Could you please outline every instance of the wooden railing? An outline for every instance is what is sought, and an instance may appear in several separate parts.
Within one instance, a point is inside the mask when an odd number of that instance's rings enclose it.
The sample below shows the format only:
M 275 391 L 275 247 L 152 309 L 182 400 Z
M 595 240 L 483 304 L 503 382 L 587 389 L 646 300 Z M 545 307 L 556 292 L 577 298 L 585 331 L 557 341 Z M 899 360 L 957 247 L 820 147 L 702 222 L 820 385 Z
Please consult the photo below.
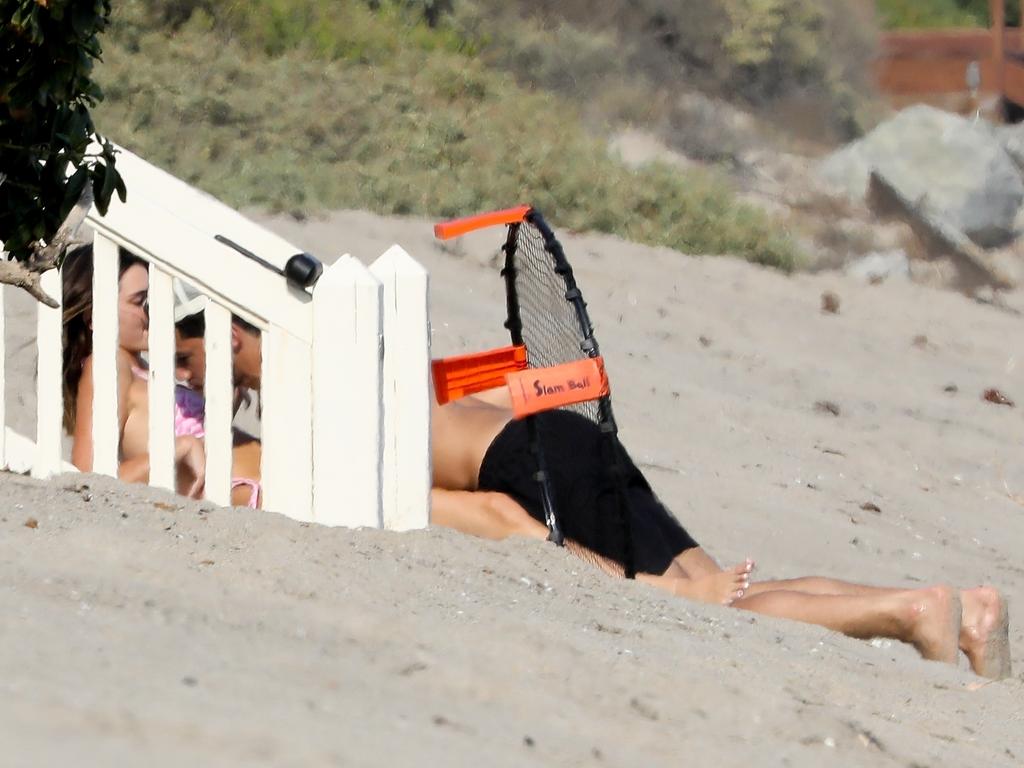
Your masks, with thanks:
M 95 381 L 93 411 L 94 472 L 117 476 L 119 441 L 116 359 L 118 332 L 118 246 L 123 246 L 149 263 L 149 447 L 152 485 L 174 489 L 174 427 L 175 347 L 172 278 L 184 279 L 206 295 L 206 497 L 225 505 L 230 499 L 233 398 L 230 328 L 233 313 L 260 328 L 262 341 L 261 421 L 263 506 L 300 520 L 336 525 L 405 529 L 426 527 L 429 513 L 429 336 L 426 271 L 396 244 L 367 268 L 347 254 L 328 266 L 310 291 L 289 285 L 283 277 L 214 238 L 217 234 L 239 244 L 279 269 L 300 250 L 209 196 L 122 150 L 116 162 L 128 188 L 127 203 L 113 202 L 106 216 L 91 212 L 87 220 L 94 234 L 93 368 Z M 33 476 L 43 478 L 68 469 L 62 458 L 62 310 L 38 306 L 37 429 L 30 463 Z M 11 452 L 32 444 L 24 440 L 0 441 L 0 467 L 9 465 Z M 50 296 L 61 298 L 61 275 L 55 270 L 42 276 Z M 0 436 L 6 434 L 4 412 L 0 409 Z
M 995 97 L 1024 106 L 1024 29 L 1007 28 L 1005 20 L 1005 0 L 990 0 L 990 29 L 924 30 L 891 32 L 882 36 L 879 55 L 875 67 L 876 79 L 881 90 L 897 105 L 918 101 L 938 102 L 946 106 L 970 106 L 970 91 L 968 83 L 968 67 L 976 66 L 979 77 L 976 98 Z M 1020 1 L 1024 17 L 1024 0 Z

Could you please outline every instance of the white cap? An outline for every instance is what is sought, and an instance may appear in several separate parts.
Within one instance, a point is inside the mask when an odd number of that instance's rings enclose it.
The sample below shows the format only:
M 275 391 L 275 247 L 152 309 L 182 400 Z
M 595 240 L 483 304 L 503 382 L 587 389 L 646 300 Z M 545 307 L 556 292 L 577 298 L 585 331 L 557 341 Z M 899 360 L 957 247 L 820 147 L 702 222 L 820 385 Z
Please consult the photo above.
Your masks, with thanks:
M 186 318 L 204 311 L 209 298 L 199 292 L 195 287 L 179 278 L 175 277 L 172 282 L 174 298 L 174 320 L 176 324 Z

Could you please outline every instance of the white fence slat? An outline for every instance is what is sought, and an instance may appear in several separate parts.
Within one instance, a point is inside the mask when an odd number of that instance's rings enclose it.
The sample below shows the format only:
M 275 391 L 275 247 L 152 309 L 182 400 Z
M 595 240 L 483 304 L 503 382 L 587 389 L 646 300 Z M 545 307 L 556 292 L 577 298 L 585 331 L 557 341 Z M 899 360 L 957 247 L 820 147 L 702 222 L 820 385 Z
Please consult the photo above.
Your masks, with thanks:
M 381 527 L 383 523 L 381 487 L 382 471 L 382 370 L 381 347 L 382 319 L 382 286 L 369 270 L 348 254 L 324 271 L 313 292 L 313 399 L 314 521 L 328 525 Z
M 206 400 L 205 420 L 206 466 L 206 497 L 218 505 L 229 505 L 231 493 L 232 447 L 233 387 L 231 345 L 231 311 L 213 302 L 207 302 L 205 310 L 205 350 L 206 368 L 204 378 L 204 392 Z
M 429 498 L 431 485 L 430 426 L 428 272 L 400 247 L 395 244 L 372 264 L 370 269 L 384 285 L 384 413 L 383 516 L 384 527 L 393 530 L 424 529 L 429 523 Z
M 31 475 L 37 478 L 45 478 L 62 471 L 63 396 L 62 385 L 63 378 L 62 327 L 62 310 L 39 304 L 37 311 L 37 423 L 36 450 Z M 58 270 L 54 269 L 41 274 L 41 288 L 59 303 L 62 299 L 62 281 Z
M 119 333 L 118 320 L 119 288 L 119 256 L 117 244 L 102 235 L 96 235 L 94 239 L 94 266 L 92 282 L 93 299 L 92 304 L 93 375 L 94 387 L 92 411 L 93 471 L 113 477 L 118 475 L 119 439 L 117 353 Z
M 132 202 L 123 204 L 113 201 L 106 217 L 89 219 L 90 226 L 115 240 L 133 252 L 142 255 L 172 274 L 185 279 L 201 291 L 251 321 L 278 325 L 308 342 L 311 336 L 309 294 L 290 288 L 281 276 L 214 240 L 212 236 L 191 226 L 187 218 L 178 218 L 142 195 L 144 191 L 133 186 Z M 153 231 L 161 233 L 159 238 L 152 238 Z M 255 247 L 251 243 L 241 242 L 242 246 Z M 245 292 L 240 295 L 239 286 L 245 286 Z
M 158 264 L 169 273 L 187 280 L 202 292 L 249 320 L 279 326 L 309 343 L 312 335 L 309 293 L 291 288 L 281 276 L 214 239 L 217 234 L 225 236 L 280 268 L 300 249 L 208 195 L 191 187 L 126 150 L 119 148 L 118 169 L 131 191 L 125 203 L 114 197 L 105 216 L 99 216 L 94 207 L 87 219 L 89 226 L 136 253 Z
M 8 468 L 6 414 L 6 318 L 5 299 L 6 289 L 0 285 L 0 469 Z
M 262 448 L 261 478 L 264 485 L 264 508 L 280 512 L 294 519 L 308 521 L 312 518 L 312 411 L 311 392 L 312 363 L 310 345 L 280 328 L 272 327 L 262 334 L 261 430 Z
M 150 485 L 173 490 L 176 486 L 176 469 L 174 460 L 175 442 L 174 428 L 175 344 L 172 277 L 155 264 L 149 264 L 149 379 L 148 385 Z

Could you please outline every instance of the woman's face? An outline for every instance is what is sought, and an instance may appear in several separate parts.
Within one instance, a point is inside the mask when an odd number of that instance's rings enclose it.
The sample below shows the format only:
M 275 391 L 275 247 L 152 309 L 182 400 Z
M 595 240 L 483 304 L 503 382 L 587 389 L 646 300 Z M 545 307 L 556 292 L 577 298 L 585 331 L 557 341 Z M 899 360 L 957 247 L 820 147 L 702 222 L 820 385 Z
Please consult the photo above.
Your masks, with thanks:
M 122 275 L 119 282 L 119 344 L 123 349 L 135 353 L 145 351 L 148 347 L 148 318 L 144 307 L 148 294 L 148 270 L 143 264 L 132 264 Z

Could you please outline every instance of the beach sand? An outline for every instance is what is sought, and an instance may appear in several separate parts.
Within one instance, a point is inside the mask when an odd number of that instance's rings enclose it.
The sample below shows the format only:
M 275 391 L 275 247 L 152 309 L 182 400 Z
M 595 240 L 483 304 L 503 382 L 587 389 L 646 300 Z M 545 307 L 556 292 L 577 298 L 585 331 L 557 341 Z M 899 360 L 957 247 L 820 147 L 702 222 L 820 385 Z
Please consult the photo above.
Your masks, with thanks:
M 1024 760 L 1024 676 L 986 684 L 966 668 L 923 661 L 901 643 L 857 641 L 816 627 L 673 599 L 644 585 L 611 580 L 555 547 L 525 541 L 485 542 L 438 530 L 407 533 L 319 528 L 265 512 L 223 509 L 96 477 L 68 475 L 45 483 L 9 474 L 0 476 L 0 761 L 4 765 L 564 765 L 1017 766 Z M 753 555 L 761 578 L 820 574 L 881 585 L 995 584 L 1011 599 L 1011 652 L 1024 671 L 1024 634 L 1013 613 L 1024 585 L 1023 347 L 1017 313 L 903 282 L 868 285 L 834 274 L 787 276 L 729 259 L 691 257 L 596 236 L 562 234 L 589 306 L 608 367 L 622 438 L 663 499 L 710 552 L 726 564 Z M 368 263 L 396 241 L 431 270 L 433 354 L 437 356 L 506 344 L 502 286 L 495 263 L 502 236 L 498 229 L 443 246 L 432 241 L 428 222 L 342 211 L 320 220 L 260 219 L 327 262 L 347 251 Z M 8 420 L 27 433 L 33 419 L 31 326 L 32 304 L 12 298 L 8 311 Z M 989 403 L 981 395 L 993 387 L 1019 403 L 1018 408 Z M 840 296 L 838 315 L 820 311 L 825 290 Z M 1024 294 L 1008 296 L 1009 309 L 1024 310 Z

